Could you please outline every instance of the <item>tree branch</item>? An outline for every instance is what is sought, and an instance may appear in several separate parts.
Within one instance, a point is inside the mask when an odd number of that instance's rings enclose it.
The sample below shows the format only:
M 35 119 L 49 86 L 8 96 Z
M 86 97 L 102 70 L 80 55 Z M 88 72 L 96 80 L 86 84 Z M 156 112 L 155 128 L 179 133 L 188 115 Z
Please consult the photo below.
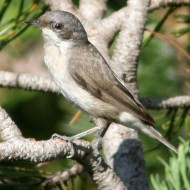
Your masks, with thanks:
M 154 11 L 154 10 L 162 7 L 175 6 L 180 6 L 184 5 L 189 6 L 190 2 L 190 0 L 151 0 L 151 5 L 150 3 L 149 11 Z
M 65 158 L 69 158 L 72 154 L 72 159 L 76 160 L 83 165 L 98 185 L 103 190 L 112 189 L 112 186 L 115 190 L 117 188 L 122 189 L 123 185 L 121 181 L 113 171 L 103 160 L 100 154 L 97 154 L 94 150 L 90 148 L 90 143 L 86 141 L 82 140 L 77 140 L 72 143 L 67 142 L 63 140 L 57 139 L 52 139 L 40 141 L 36 141 L 33 139 L 26 139 L 22 136 L 20 131 L 16 125 L 2 108 L 0 108 L 0 130 L 1 134 L 0 153 L 0 161 L 21 160 L 30 161 L 36 163 L 44 162 L 56 159 Z M 107 176 L 111 176 L 114 183 L 110 183 L 110 178 Z M 73 147 L 75 152 L 73 153 Z
M 18 127 L 15 124 L 10 118 L 6 112 L 5 110 L 0 107 L 0 142 L 10 141 L 16 139 L 22 139 L 22 134 Z
M 46 141 L 36 141 L 33 139 L 25 139 L 22 135 L 19 129 L 16 125 L 11 119 L 8 115 L 5 110 L 0 107 L 0 138 L 2 143 L 0 143 L 0 161 L 5 160 L 26 160 L 34 162 L 42 162 L 51 160 L 57 158 L 64 157 L 68 157 L 72 152 L 72 144 L 62 140 L 56 139 L 58 140 L 55 140 L 51 139 Z M 88 151 L 89 142 L 84 141 L 80 140 L 81 141 L 76 141 L 76 145 L 77 155 L 79 158 L 84 157 L 84 156 Z M 82 145 L 84 147 L 81 149 Z
M 128 0 L 128 8 L 126 9 L 125 16 L 124 18 L 122 27 L 120 32 L 119 35 L 112 59 L 110 63 L 112 68 L 118 76 L 119 78 L 125 80 L 123 81 L 129 85 L 132 92 L 137 95 L 138 93 L 136 74 L 138 65 L 138 61 L 140 49 L 141 44 L 146 20 L 147 18 L 147 14 L 148 0 L 144 0 L 140 3 L 137 1 L 130 0 L 129 2 Z
M 79 17 L 80 17 L 78 13 L 78 11 L 77 7 L 73 4 L 72 0 L 55 0 L 57 1 L 53 0 L 47 0 L 45 1 L 51 8 L 51 10 L 61 10 L 70 12 Z
M 162 109 L 179 108 L 186 108 L 190 107 L 190 96 L 176 96 L 178 97 L 162 98 L 154 98 L 156 99 L 150 98 L 142 98 L 141 101 L 143 104 L 145 106 L 150 109 Z
M 87 0 L 80 0 L 80 3 L 79 10 L 81 14 L 84 19 L 89 21 L 92 20 L 100 19 L 101 18 L 103 14 L 106 9 L 106 4 L 107 0 L 95 0 L 91 1 Z
M 141 189 L 149 189 L 144 160 L 142 148 L 140 143 L 138 139 L 138 135 L 136 131 L 132 129 L 113 123 L 109 128 L 104 137 L 103 142 L 103 146 L 105 153 L 107 162 L 111 166 L 121 179 L 127 188 L 131 189 L 137 189 L 141 186 Z M 132 92 L 136 95 L 138 94 L 136 75 L 138 63 L 138 60 L 143 34 L 145 24 L 147 15 L 148 0 L 143 0 L 139 1 L 135 0 L 129 0 L 127 8 L 123 10 L 125 10 L 125 14 L 121 29 L 113 55 L 110 64 L 112 68 L 118 76 L 119 78 L 124 80 L 130 88 Z M 114 138 L 114 143 L 110 144 L 113 140 Z M 135 159 L 135 162 L 132 160 Z
M 61 182 L 65 182 L 70 179 L 75 177 L 76 176 L 80 174 L 84 171 L 84 167 L 81 164 L 77 163 L 75 164 L 70 168 L 68 169 L 63 170 L 65 171 L 54 173 L 56 174 L 46 175 L 45 178 L 46 178 L 42 185 L 42 187 L 47 188 L 54 186 L 57 184 L 59 184 Z
M 109 165 L 110 165 L 121 179 L 123 181 L 124 185 L 130 189 L 138 189 L 139 187 L 143 190 L 148 190 L 149 188 L 146 172 L 145 164 L 143 154 L 141 143 L 138 139 L 138 133 L 134 130 L 130 128 L 127 128 L 124 126 L 112 123 L 105 136 L 104 135 L 103 143 L 104 151 L 106 151 L 105 155 Z
M 107 44 L 111 41 L 116 33 L 121 29 L 123 21 L 123 17 L 124 19 L 127 11 L 127 7 L 125 7 L 121 9 L 115 12 L 114 12 L 109 16 L 105 18 L 104 18 L 98 23 L 97 28 L 97 29 L 101 35 L 102 35 L 105 40 Z
M 0 71 L 0 86 L 4 88 L 8 88 L 37 91 L 38 92 L 49 92 L 53 93 L 60 94 L 60 93 L 56 86 L 51 78 L 47 77 L 42 77 L 37 75 L 31 74 L 22 73 L 22 74 L 3 71 Z M 178 97 L 162 98 L 141 98 L 141 101 L 145 107 L 152 109 L 158 109 L 179 108 L 185 108 L 190 106 L 190 96 L 176 96 Z
M 33 74 L 29 74 L 23 73 L 21 74 L 3 71 L 0 71 L 0 86 L 4 88 L 8 88 L 37 91 L 38 92 L 49 92 L 53 93 L 60 94 L 60 93 L 56 86 L 51 78 L 38 76 Z M 176 96 L 178 97 L 162 98 L 141 98 L 141 101 L 146 108 L 155 109 L 159 109 L 180 108 L 185 108 L 190 106 L 190 96 Z
M 60 93 L 57 87 L 51 78 L 38 76 L 37 75 L 29 74 L 23 74 L 8 72 L 4 71 L 0 71 L 0 85 L 1 87 L 10 88 L 17 88 L 25 90 L 29 90 L 45 92 Z
M 105 136 L 103 142 L 104 151 L 108 162 L 114 171 L 105 163 L 101 156 L 96 154 L 90 147 L 90 143 L 85 141 L 79 140 L 75 141 L 73 145 L 70 143 L 57 139 L 52 139 L 44 141 L 36 141 L 33 139 L 25 139 L 18 128 L 9 117 L 4 110 L 0 109 L 0 133 L 2 142 L 0 145 L 0 160 L 26 160 L 34 162 L 42 162 L 54 159 L 67 157 L 72 154 L 74 145 L 76 153 L 73 158 L 83 165 L 92 176 L 100 189 L 123 189 L 127 187 L 131 189 L 142 187 L 141 189 L 148 189 L 148 185 L 145 172 L 145 168 L 142 150 L 140 143 L 138 139 L 138 134 L 133 130 L 120 125 L 112 124 Z M 147 13 L 147 9 L 149 0 L 128 0 L 128 5 L 122 9 L 105 18 L 100 20 L 106 7 L 106 0 L 96 0 L 90 3 L 86 0 L 81 0 L 79 9 L 73 4 L 71 0 L 46 0 L 50 5 L 51 9 L 55 10 L 59 9 L 71 12 L 80 18 L 89 36 L 89 40 L 96 46 L 109 62 L 108 49 L 108 44 L 112 39 L 116 32 L 120 31 L 119 36 L 114 54 L 110 63 L 113 69 L 119 77 L 129 84 L 133 92 L 138 96 L 138 91 L 136 79 L 136 75 L 138 64 L 138 60 Z M 51 79 L 28 74 L 18 74 L 7 72 L 0 72 L 0 86 L 4 87 L 17 88 L 46 92 L 60 93 Z M 174 107 L 189 107 L 190 103 L 190 96 L 179 97 L 164 99 L 143 99 L 144 105 L 154 109 L 158 109 Z M 152 0 L 150 8 L 157 2 Z M 116 173 L 121 177 L 117 177 Z M 162 0 L 161 2 L 167 2 Z

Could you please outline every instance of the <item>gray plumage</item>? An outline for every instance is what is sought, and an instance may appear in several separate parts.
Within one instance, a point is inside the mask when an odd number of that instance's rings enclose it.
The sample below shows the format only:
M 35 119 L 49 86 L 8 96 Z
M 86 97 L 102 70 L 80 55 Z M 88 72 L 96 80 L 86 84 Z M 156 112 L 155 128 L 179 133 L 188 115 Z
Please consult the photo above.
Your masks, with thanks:
M 50 71 L 55 82 L 64 96 L 81 109 L 96 117 L 100 117 L 112 122 L 120 123 L 129 127 L 137 129 L 158 140 L 176 152 L 176 149 L 167 140 L 163 138 L 161 134 L 153 128 L 155 121 L 148 112 L 142 105 L 131 93 L 117 78 L 106 61 L 96 48 L 88 40 L 86 32 L 79 20 L 73 14 L 63 11 L 53 11 L 51 12 L 47 12 L 37 20 L 29 21 L 28 23 L 35 25 L 41 28 L 45 39 L 44 54 L 45 63 Z

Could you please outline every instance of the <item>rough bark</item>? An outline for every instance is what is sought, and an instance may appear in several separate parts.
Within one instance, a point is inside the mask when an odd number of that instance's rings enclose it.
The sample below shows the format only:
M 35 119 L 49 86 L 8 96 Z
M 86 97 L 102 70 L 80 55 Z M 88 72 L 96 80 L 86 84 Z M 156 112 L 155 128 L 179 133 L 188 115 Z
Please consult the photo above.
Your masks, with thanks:
M 90 143 L 82 140 L 76 140 L 73 144 L 59 139 L 52 139 L 44 141 L 37 141 L 33 139 L 25 139 L 22 135 L 19 129 L 4 110 L 0 107 L 0 161 L 7 160 L 25 160 L 37 163 L 60 158 L 67 158 L 71 157 L 79 162 L 89 173 L 97 184 L 99 188 L 103 190 L 112 189 L 149 189 L 148 181 L 146 175 L 146 171 L 141 144 L 138 138 L 137 132 L 129 128 L 112 123 L 103 140 L 103 146 L 106 163 L 100 155 L 97 155 L 95 151 L 90 148 Z M 46 0 L 52 10 L 60 9 L 71 12 L 77 16 L 84 25 L 90 40 L 99 50 L 108 62 L 117 75 L 133 93 L 137 98 L 139 93 L 136 77 L 137 77 L 138 61 L 143 34 L 147 16 L 147 11 L 152 11 L 161 7 L 177 5 L 189 5 L 190 0 L 158 0 L 160 1 L 153 0 L 149 2 L 149 0 L 128 0 L 125 7 L 104 18 L 103 19 L 104 11 L 107 9 L 106 0 L 95 0 L 92 2 L 88 0 L 80 0 L 79 8 L 73 4 L 71 0 Z M 4 88 L 16 88 L 35 91 L 50 92 L 59 94 L 59 91 L 51 79 L 29 74 L 20 74 L 0 71 L 0 86 Z M 190 108 L 190 96 L 180 96 L 178 97 L 154 99 L 148 98 L 142 98 L 141 101 L 145 106 L 151 109 Z M 109 45 L 118 31 L 119 33 L 115 50 L 111 58 L 109 56 Z

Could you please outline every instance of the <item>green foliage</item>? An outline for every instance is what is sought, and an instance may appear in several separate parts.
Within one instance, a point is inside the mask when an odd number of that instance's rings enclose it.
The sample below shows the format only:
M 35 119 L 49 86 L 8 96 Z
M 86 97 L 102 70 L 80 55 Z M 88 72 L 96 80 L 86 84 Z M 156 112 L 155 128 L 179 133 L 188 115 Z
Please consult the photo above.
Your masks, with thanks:
M 30 137 L 38 139 L 46 139 L 50 138 L 52 134 L 56 132 L 60 134 L 73 135 L 83 131 L 91 127 L 88 116 L 83 114 L 72 127 L 68 124 L 77 110 L 69 103 L 62 98 L 56 95 L 48 94 L 41 94 L 34 92 L 24 92 L 20 90 L 7 90 L 1 93 L 1 103 L 6 109 L 11 117 L 18 125 L 25 137 Z M 139 85 L 142 96 L 147 96 L 158 97 L 178 95 L 182 93 L 181 77 L 179 73 L 180 68 L 178 64 L 177 54 L 168 43 L 161 40 L 155 39 L 153 35 L 149 34 L 148 38 L 144 39 L 143 50 L 141 56 L 141 62 L 138 75 Z M 28 20 L 39 17 L 46 8 L 43 1 L 37 0 L 0 0 L 0 49 L 17 37 L 20 36 L 15 41 L 20 40 L 19 45 L 11 44 L 8 49 L 13 48 L 10 56 L 14 57 L 16 50 L 22 57 L 28 49 L 24 47 L 28 44 L 31 50 L 31 42 L 35 43 L 39 42 L 40 35 L 38 30 L 32 28 L 24 32 L 28 26 L 22 23 L 23 20 Z M 180 146 L 181 157 L 177 158 L 174 155 L 169 164 L 166 164 L 168 157 L 169 152 L 167 148 L 158 149 L 156 145 L 159 143 L 144 136 L 143 141 L 147 149 L 153 148 L 145 155 L 148 171 L 151 174 L 153 170 L 159 174 L 151 177 L 155 190 L 174 188 L 173 189 L 182 189 L 188 187 L 189 169 L 190 164 L 187 155 L 189 150 L 185 144 Z M 57 171 L 61 171 L 71 166 L 73 162 L 67 159 L 50 161 L 39 168 L 32 164 L 24 163 L 7 163 L 0 168 L 0 189 L 42 189 L 41 186 L 45 179 L 50 175 L 54 175 Z M 183 137 L 189 132 L 190 121 L 188 121 L 187 130 L 182 124 L 186 121 L 188 109 L 181 112 L 174 110 L 167 115 L 167 120 L 163 118 L 164 110 L 154 113 L 158 119 L 158 126 L 162 126 L 163 130 L 169 139 L 176 143 L 177 130 L 184 130 Z M 87 174 L 83 174 L 66 183 L 61 181 L 59 185 L 49 187 L 49 189 L 93 189 L 95 188 Z M 154 25 L 155 31 L 159 31 L 167 20 L 168 17 L 174 9 L 170 8 L 159 22 L 157 16 L 150 25 Z M 109 15 L 112 12 L 122 7 L 127 2 L 123 0 L 112 0 L 107 3 L 109 8 L 105 15 Z M 166 182 L 160 174 L 162 170 L 160 166 L 154 158 L 158 153 L 162 157 L 166 172 L 165 175 Z M 114 40 L 111 47 L 111 53 L 114 49 L 116 40 Z M 80 0 L 74 0 L 77 6 Z M 183 151 L 184 146 L 186 147 L 186 155 Z M 179 113 L 182 116 L 177 120 Z M 150 14 L 151 19 L 155 15 Z M 157 151 L 151 151 L 156 147 Z M 184 22 L 189 23 L 187 18 Z M 169 187 L 167 183 L 171 183 Z
M 28 25 L 24 25 L 22 22 L 25 20 L 29 20 L 33 18 L 37 17 L 42 14 L 46 8 L 46 6 L 39 0 L 32 0 L 28 1 L 22 0 L 19 1 L 5 0 L 4 1 L 0 1 L 0 44 L 0 51 L 6 45 L 14 39 L 22 34 L 28 27 Z M 17 10 L 15 11 L 11 12 L 13 11 L 11 10 Z
M 92 186 L 92 182 L 87 174 L 83 173 L 80 174 L 80 178 L 79 176 L 72 177 L 68 177 L 68 179 L 61 181 L 62 178 L 66 178 L 68 173 L 61 177 L 60 179 L 60 173 L 65 171 L 63 170 L 66 170 L 70 168 L 68 167 L 63 169 L 63 163 L 60 162 L 59 167 L 57 170 L 58 172 L 55 171 L 55 166 L 52 165 L 55 164 L 55 161 L 52 161 L 51 164 L 39 164 L 36 168 L 35 166 L 31 164 L 27 164 L 27 165 L 23 167 L 23 162 L 21 167 L 17 162 L 18 166 L 10 166 L 12 164 L 8 163 L 4 165 L 9 164 L 9 166 L 4 166 L 0 166 L 0 189 L 3 190 L 16 190 L 14 189 L 23 190 L 41 190 L 45 189 L 58 190 L 81 190 L 79 189 L 87 190 L 90 184 L 91 187 Z M 56 178 L 56 182 L 55 184 L 54 178 Z M 58 162 L 59 161 L 56 161 L 56 166 Z M 93 188 L 90 189 L 93 190 Z
M 170 15 L 176 8 L 175 7 L 171 7 L 164 15 L 162 18 L 155 27 L 154 30 L 155 32 L 159 31 L 167 19 Z M 143 42 L 142 47 L 144 47 L 149 44 L 149 43 L 154 36 L 152 33 L 151 35 L 150 35 L 146 38 L 145 38 Z
M 171 47 L 170 47 L 168 43 L 158 39 L 154 38 L 154 40 L 153 38 L 147 47 L 143 48 L 141 56 L 141 62 L 139 66 L 138 75 L 138 80 L 140 91 L 142 96 L 157 97 L 167 97 L 172 96 L 181 95 L 180 91 L 181 85 L 181 77 L 179 71 L 178 66 L 176 59 L 176 54 L 175 50 Z
M 157 174 L 155 175 L 151 175 L 151 179 L 152 185 L 155 190 L 189 190 L 190 188 L 190 156 L 190 141 L 186 141 L 182 140 L 182 144 L 179 146 L 178 153 L 179 154 L 178 156 L 174 155 L 172 157 L 168 163 L 162 159 L 159 160 L 163 163 L 165 170 L 165 175 L 161 177 Z
M 0 189 L 3 190 L 9 189 L 9 190 L 13 189 L 26 190 L 28 189 L 33 190 L 37 190 L 41 181 L 45 180 L 44 179 L 43 174 L 44 176 L 45 172 L 40 171 L 34 168 L 32 169 L 21 167 L 5 167 L 1 166 L 0 169 L 0 181 L 4 183 L 1 183 L 0 185 Z
M 188 25 L 188 26 L 181 28 L 173 32 L 173 35 L 174 33 L 175 37 L 179 37 L 185 34 L 188 34 L 190 31 L 190 17 L 189 15 L 185 15 L 181 14 L 176 16 L 178 24 L 179 23 L 183 23 Z

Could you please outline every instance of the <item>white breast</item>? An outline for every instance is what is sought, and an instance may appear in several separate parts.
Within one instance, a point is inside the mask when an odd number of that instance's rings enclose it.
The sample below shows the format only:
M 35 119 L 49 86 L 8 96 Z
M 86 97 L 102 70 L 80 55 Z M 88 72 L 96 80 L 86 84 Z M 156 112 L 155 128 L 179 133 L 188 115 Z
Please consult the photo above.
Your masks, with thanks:
M 93 96 L 91 94 L 76 83 L 68 71 L 69 57 L 69 55 L 72 56 L 72 52 L 70 52 L 69 47 L 68 49 L 69 44 L 65 44 L 61 46 L 62 48 L 48 44 L 46 44 L 45 47 L 45 53 L 44 60 L 53 77 L 55 83 L 56 83 L 64 97 L 72 102 L 76 105 L 83 109 L 85 111 L 91 114 L 95 114 L 90 112 L 92 111 L 94 107 L 97 109 L 102 109 L 102 106 L 104 106 L 104 103 L 100 100 Z

